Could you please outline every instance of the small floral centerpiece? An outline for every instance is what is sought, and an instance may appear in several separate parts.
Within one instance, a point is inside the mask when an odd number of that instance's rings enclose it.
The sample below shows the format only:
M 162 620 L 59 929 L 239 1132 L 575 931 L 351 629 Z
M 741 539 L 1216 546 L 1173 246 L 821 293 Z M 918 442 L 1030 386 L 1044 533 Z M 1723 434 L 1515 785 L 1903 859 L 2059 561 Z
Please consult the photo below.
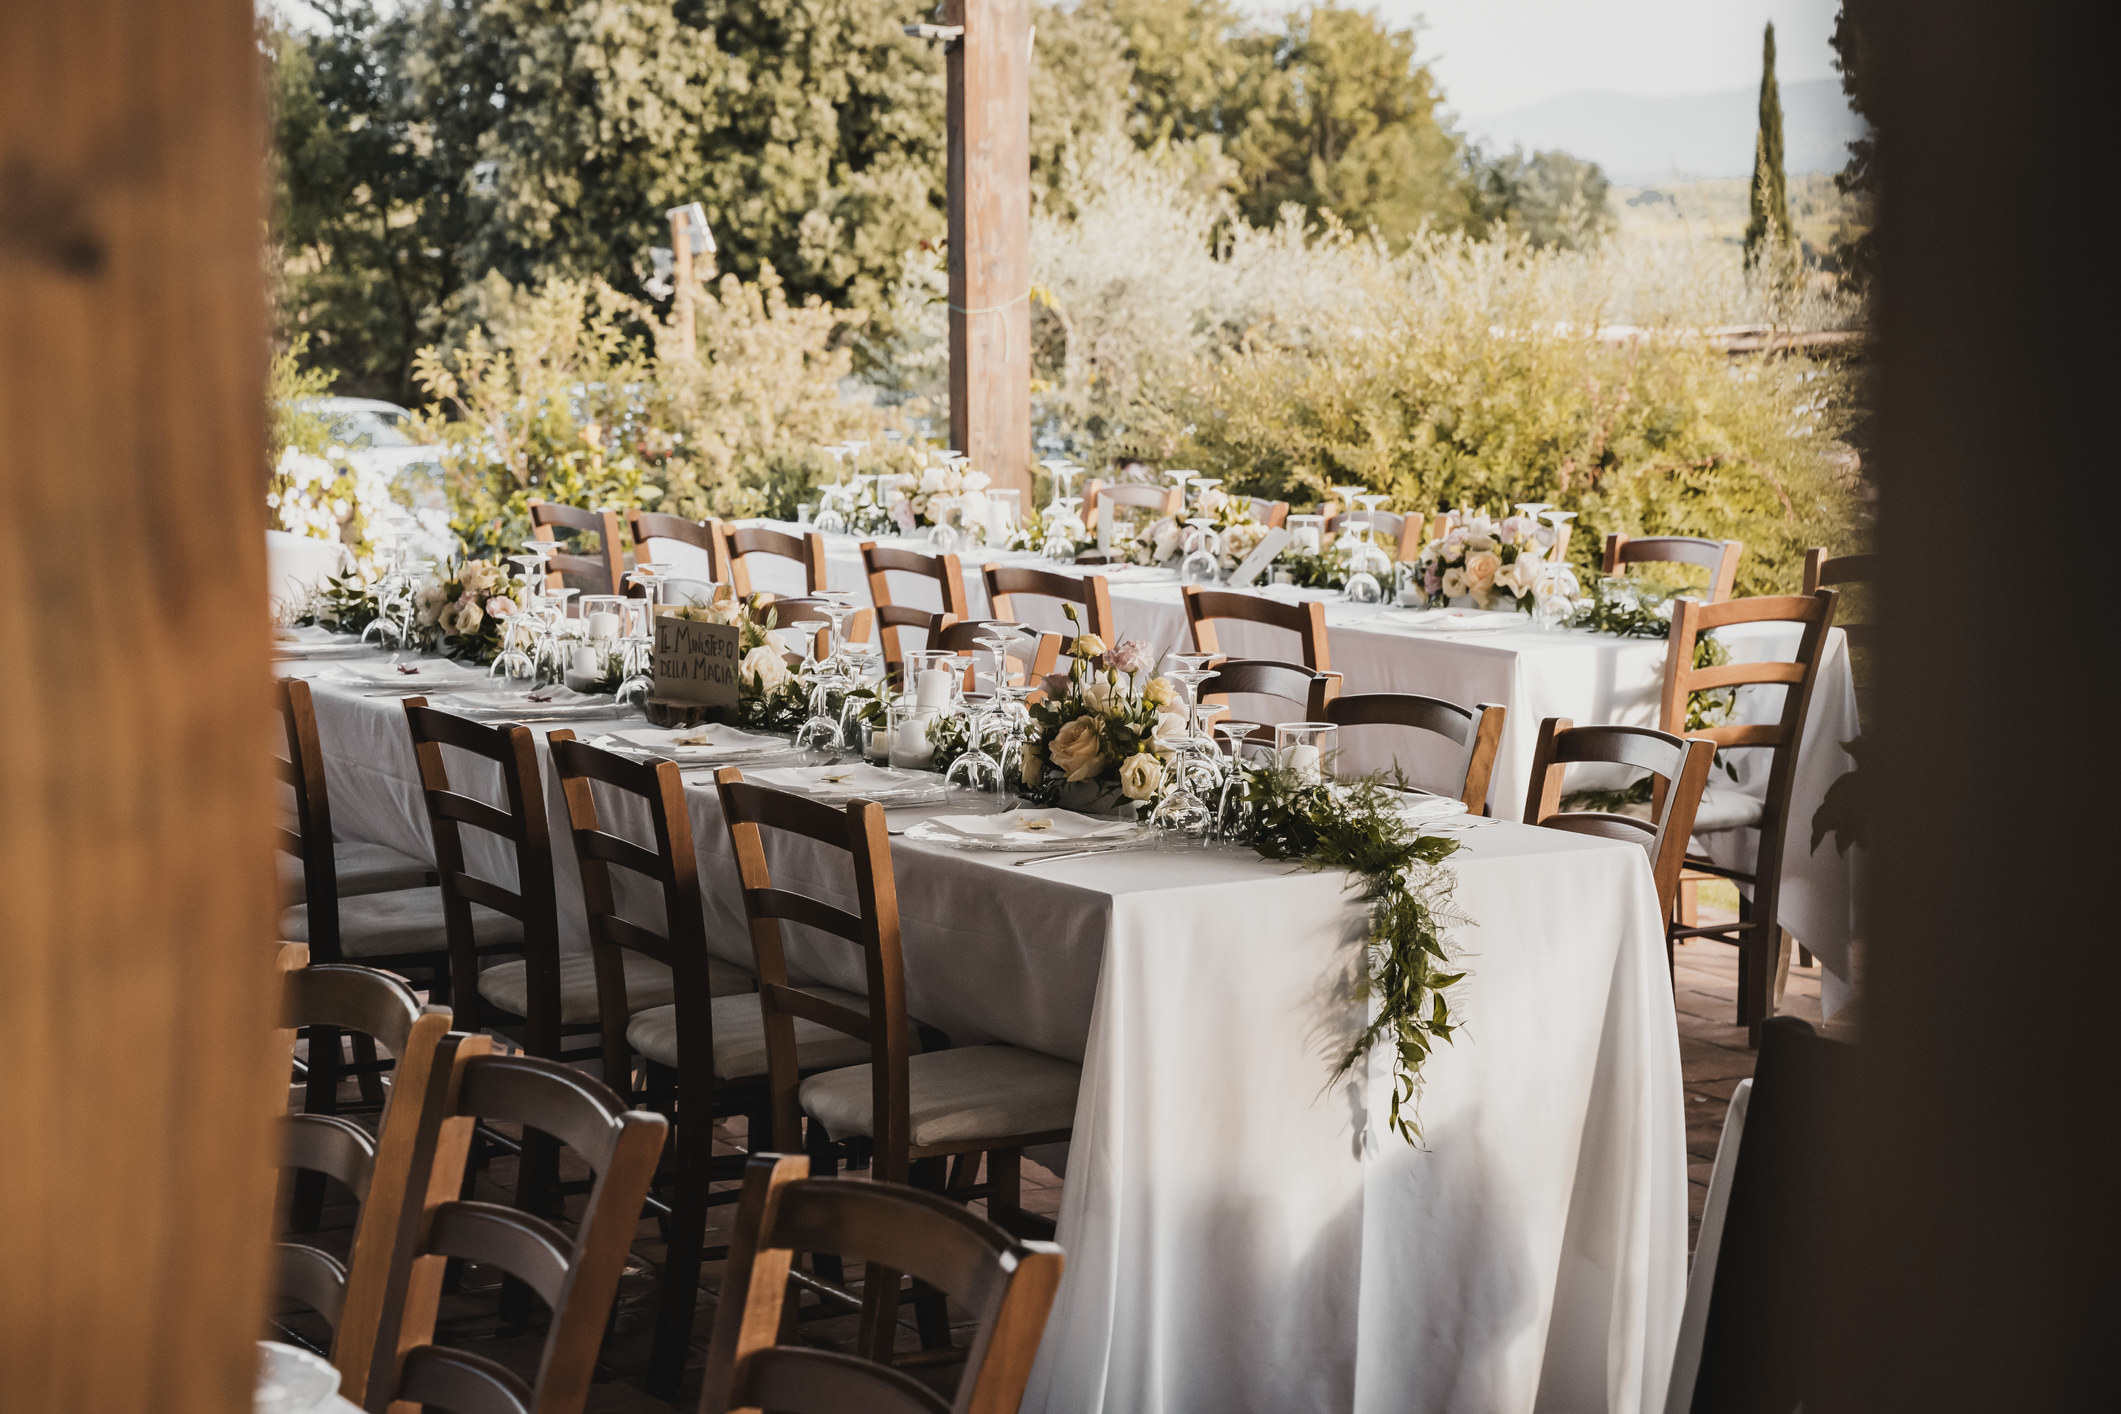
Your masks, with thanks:
M 1571 566 L 1550 556 L 1558 537 L 1554 528 L 1526 516 L 1510 516 L 1498 521 L 1480 513 L 1463 516 L 1444 536 L 1426 543 L 1419 555 L 1422 594 L 1432 603 L 1538 613 L 1559 621 L 1574 613 L 1581 586 Z
M 527 582 L 497 562 L 471 558 L 423 582 L 414 592 L 414 633 L 420 640 L 457 659 L 489 665 L 502 651 L 505 620 L 519 611 L 526 598 Z
M 1021 795 L 1035 803 L 1134 812 L 1154 801 L 1163 785 L 1168 742 L 1184 734 L 1183 696 L 1175 681 L 1151 674 L 1157 655 L 1148 645 L 1129 639 L 1109 648 L 1096 634 L 1078 633 L 1066 649 L 1073 660 L 1065 679 L 1052 683 L 1046 696 L 1030 706 L 1031 739 L 1022 756 Z
M 986 492 L 992 481 L 986 473 L 972 469 L 962 457 L 941 457 L 922 469 L 914 479 L 901 477 L 898 483 L 900 518 L 909 531 L 917 527 L 949 526 L 984 540 L 988 524 L 989 502 Z
M 1217 542 L 1219 567 L 1226 572 L 1232 569 L 1264 539 L 1268 529 L 1253 518 L 1249 501 L 1229 496 L 1218 487 L 1209 487 L 1198 494 L 1191 514 L 1161 517 L 1129 535 L 1120 546 L 1129 562 L 1145 566 L 1175 565 L 1184 557 L 1189 520 L 1210 519 Z

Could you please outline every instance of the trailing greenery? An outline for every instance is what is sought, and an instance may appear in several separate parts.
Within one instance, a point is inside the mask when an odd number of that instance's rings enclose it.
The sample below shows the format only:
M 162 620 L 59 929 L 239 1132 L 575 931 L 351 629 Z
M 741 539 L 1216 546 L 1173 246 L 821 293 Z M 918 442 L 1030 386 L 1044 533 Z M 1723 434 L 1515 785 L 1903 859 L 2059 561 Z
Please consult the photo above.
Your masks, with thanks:
M 1347 1074 L 1380 1042 L 1392 1048 L 1394 1092 L 1388 1124 L 1409 1143 L 1420 1141 L 1421 1133 L 1415 1105 L 1423 1068 L 1437 1043 L 1450 1041 L 1457 1028 L 1449 993 L 1466 975 L 1453 969 L 1441 925 L 1467 921 L 1450 909 L 1453 876 L 1440 864 L 1460 847 L 1454 838 L 1421 835 L 1400 810 L 1398 791 L 1380 777 L 1335 783 L 1274 769 L 1248 771 L 1245 809 L 1238 837 L 1266 858 L 1296 862 L 1312 870 L 1337 869 L 1355 875 L 1370 911 L 1364 988 L 1377 1013 L 1338 1064 L 1334 1078 Z

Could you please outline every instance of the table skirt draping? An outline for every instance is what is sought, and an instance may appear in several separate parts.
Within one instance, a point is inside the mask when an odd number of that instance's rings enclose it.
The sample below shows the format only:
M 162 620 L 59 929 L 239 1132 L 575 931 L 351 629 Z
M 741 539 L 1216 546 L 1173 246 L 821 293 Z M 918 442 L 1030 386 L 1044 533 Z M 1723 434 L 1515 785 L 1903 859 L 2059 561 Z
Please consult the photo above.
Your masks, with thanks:
M 1397 611 L 1341 603 L 1329 593 L 1281 589 L 1270 594 L 1326 600 L 1332 668 L 1342 673 L 1344 693 L 1415 692 L 1467 705 L 1496 702 L 1509 710 L 1490 786 L 1489 808 L 1501 819 L 1521 819 L 1540 722 L 1550 716 L 1588 723 L 1656 726 L 1667 643 L 1570 631 L 1540 632 L 1530 625 L 1475 635 L 1448 635 L 1416 629 Z M 1843 855 L 1831 841 L 1811 846 L 1811 822 L 1829 787 L 1855 764 L 1842 747 L 1861 731 L 1845 635 L 1830 632 L 1801 745 L 1785 844 L 1781 910 L 1783 923 L 1823 964 L 1823 1008 L 1832 1017 L 1851 992 L 1859 852 Z M 1122 566 L 1106 572 L 1120 634 L 1165 650 L 1191 648 L 1179 587 L 1169 572 Z M 1366 728 L 1345 733 L 1343 768 L 1354 773 L 1399 768 L 1417 785 L 1445 789 L 1453 750 L 1431 736 L 1395 728 Z M 1791 658 L 1800 634 L 1793 626 L 1762 623 L 1717 631 L 1735 661 Z M 1296 658 L 1295 635 L 1260 624 L 1219 624 L 1220 646 L 1234 656 Z M 869 602 L 857 536 L 828 536 L 828 587 L 849 590 Z M 1702 852 L 1726 866 L 1750 868 L 1757 854 L 1758 831 L 1742 829 L 1700 839 Z M 803 592 L 802 569 L 792 561 L 755 556 L 746 561 L 756 589 L 789 595 Z M 961 555 L 968 597 L 975 615 L 989 613 L 979 567 L 991 560 L 1056 568 L 1024 552 L 990 555 L 975 548 Z M 1766 753 L 1733 750 L 1723 754 L 1737 772 L 1735 781 L 1719 772 L 1714 783 L 1762 796 L 1766 786 Z M 1735 720 L 1768 722 L 1780 711 L 1784 688 L 1750 687 L 1740 690 Z M 940 610 L 940 588 L 930 579 L 893 575 L 893 602 Z M 1057 603 L 1022 599 L 1017 610 L 1035 628 L 1058 632 L 1067 624 Z M 657 539 L 650 550 L 704 578 L 708 571 L 702 551 Z M 1274 705 L 1238 700 L 1231 705 L 1240 720 L 1264 716 Z M 925 551 L 917 539 L 879 542 Z
M 1269 864 L 1236 849 L 1120 854 L 1015 869 L 1004 859 L 893 840 L 910 1010 L 963 1044 L 1000 1040 L 1084 1064 L 1059 1232 L 1070 1262 L 1026 1408 L 1055 1411 L 1648 1409 L 1660 1401 L 1683 1290 L 1686 1210 L 1682 1091 L 1661 927 L 1645 858 L 1637 848 L 1499 824 L 1471 831 L 1454 867 L 1469 977 L 1462 991 L 1467 1028 L 1433 1060 L 1421 1101 L 1426 1146 L 1412 1150 L 1382 1125 L 1391 1087 L 1379 1061 L 1362 1082 L 1329 1083 L 1334 1060 L 1358 1028 L 1361 910 L 1340 877 Z M 316 696 L 338 829 L 432 858 L 399 702 L 320 682 Z M 686 796 L 704 876 L 710 949 L 731 961 L 750 962 L 733 860 L 709 777 L 688 772 Z M 776 882 L 851 904 L 851 871 L 822 845 L 769 836 Z M 812 979 L 862 991 L 860 959 L 844 943 L 789 928 L 790 966 Z M 554 859 L 568 947 L 584 946 L 578 874 L 564 843 Z M 457 759 L 458 788 L 491 797 L 497 779 Z M 611 828 L 639 836 L 646 822 L 606 802 Z M 547 804 L 562 842 L 565 810 L 547 771 Z M 496 856 L 470 831 L 474 867 L 493 870 Z M 650 905 L 622 894 L 627 910 L 652 921 Z

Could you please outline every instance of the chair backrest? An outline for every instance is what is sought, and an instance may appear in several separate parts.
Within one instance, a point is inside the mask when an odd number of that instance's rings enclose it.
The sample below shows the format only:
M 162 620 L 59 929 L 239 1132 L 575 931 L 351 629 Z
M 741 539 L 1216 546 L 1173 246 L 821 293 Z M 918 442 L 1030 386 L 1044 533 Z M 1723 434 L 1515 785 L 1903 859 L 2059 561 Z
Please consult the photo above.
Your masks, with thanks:
M 828 807 L 804 797 L 745 783 L 738 768 L 722 768 L 716 775 L 724 817 L 733 843 L 751 936 L 766 1038 L 774 1146 L 788 1151 L 801 1148 L 794 1021 L 799 1017 L 867 1042 L 871 1048 L 876 1176 L 889 1182 L 906 1182 L 910 1138 L 907 1029 L 898 906 L 884 811 L 873 801 L 855 800 L 843 808 Z M 868 994 L 868 1012 L 857 1012 L 790 983 L 780 928 L 782 919 L 843 940 L 863 953 Z M 769 829 L 806 838 L 846 853 L 851 863 L 858 912 L 852 913 L 814 897 L 773 886 L 761 831 Z
M 389 1298 L 404 1270 L 395 1260 L 400 1230 L 420 1200 L 412 1184 L 416 1154 L 439 1122 L 439 1108 L 429 1104 L 431 1075 L 452 1015 L 447 1007 L 422 1006 L 408 984 L 391 974 L 360 966 L 323 964 L 289 970 L 284 981 L 282 1021 L 289 1028 L 327 1028 L 333 1036 L 349 1031 L 373 1038 L 396 1060 L 395 1079 L 374 1134 L 338 1114 L 298 1113 L 283 1118 L 282 1167 L 328 1175 L 353 1193 L 360 1207 L 346 1262 L 308 1243 L 284 1240 L 276 1246 L 279 1293 L 302 1302 L 327 1320 L 335 1329 L 331 1357 L 341 1373 L 341 1395 L 357 1404 L 364 1403 Z
M 1183 499 L 1179 486 L 1163 487 L 1137 483 L 1107 483 L 1097 479 L 1089 479 L 1085 484 L 1080 513 L 1085 523 L 1094 530 L 1098 503 L 1102 500 L 1111 502 L 1116 508 L 1124 506 L 1146 509 L 1155 517 L 1183 515 Z
M 755 601 L 752 610 L 754 620 L 763 623 L 770 617 L 776 627 L 792 627 L 809 624 L 819 624 L 814 636 L 814 657 L 821 660 L 831 652 L 830 618 L 823 600 L 797 596 L 772 598 L 763 602 Z M 852 643 L 871 642 L 874 620 L 873 611 L 864 605 L 843 619 L 846 641 Z
M 1711 743 L 1641 727 L 1606 725 L 1577 727 L 1567 718 L 1547 718 L 1540 724 L 1523 821 L 1530 824 L 1641 844 L 1649 854 L 1663 918 L 1672 917 L 1689 836 L 1715 750 Z M 1592 762 L 1630 766 L 1652 773 L 1657 779 L 1649 818 L 1594 811 L 1564 812 L 1561 808 L 1563 778 L 1567 765 Z
M 699 869 L 678 765 L 671 761 L 641 762 L 578 741 L 571 730 L 548 733 L 552 768 L 564 796 L 582 890 L 596 974 L 604 1076 L 621 1078 L 629 1102 L 639 1099 L 629 1090 L 633 1068 L 625 1031 L 633 1011 L 626 990 L 623 952 L 637 952 L 671 968 L 676 1015 L 680 1083 L 689 1094 L 711 1094 L 713 1075 L 712 991 Z M 636 876 L 660 896 L 665 932 L 659 933 L 619 913 L 612 873 L 616 869 Z M 647 819 L 654 849 L 605 829 L 595 801 L 594 784 L 632 800 Z
M 756 1408 L 829 1414 L 1008 1414 L 1018 1410 L 1063 1269 L 1063 1253 L 1052 1244 L 1017 1239 L 958 1204 L 926 1192 L 889 1184 L 810 1179 L 807 1157 L 754 1153 L 747 1162 L 699 1404 L 701 1414 Z M 925 1280 L 970 1314 L 975 1324 L 955 1399 L 950 1402 L 890 1367 L 836 1352 L 780 1342 L 792 1260 L 800 1251 L 829 1252 Z
M 1059 633 L 1042 633 L 1033 641 L 1010 654 L 1011 661 L 1020 665 L 1029 682 L 1036 683 L 1056 671 L 1063 638 Z M 991 660 L 991 652 L 980 639 L 993 623 L 1008 621 L 980 619 L 946 624 L 930 641 L 931 647 L 968 655 L 987 655 Z M 972 690 L 976 676 L 977 662 L 966 671 L 966 690 Z
M 860 547 L 871 600 L 874 607 L 886 669 L 895 675 L 903 667 L 904 649 L 897 631 L 903 627 L 919 628 L 926 633 L 926 646 L 932 647 L 946 617 L 964 621 L 972 616 L 960 559 L 954 554 L 930 555 L 866 541 Z M 890 574 L 903 573 L 936 581 L 943 609 L 931 612 L 896 604 L 891 596 Z
M 1488 787 L 1506 716 L 1505 706 L 1485 703 L 1469 708 L 1442 699 L 1407 693 L 1368 693 L 1337 696 L 1327 704 L 1325 715 L 1317 720 L 1331 721 L 1342 727 L 1391 726 L 1409 728 L 1441 736 L 1460 749 L 1452 774 L 1452 791 L 1467 809 L 1477 814 L 1487 812 Z
M 1761 835 L 1754 873 L 1761 889 L 1776 892 L 1800 740 L 1838 598 L 1836 590 L 1822 588 L 1808 595 L 1760 596 L 1708 604 L 1690 598 L 1674 601 L 1659 724 L 1667 732 L 1685 730 L 1689 701 L 1695 693 L 1753 685 L 1784 685 L 1780 715 L 1774 722 L 1723 724 L 1689 733 L 1720 748 L 1764 748 L 1772 753 L 1759 825 Z M 1791 661 L 1734 662 L 1718 666 L 1695 667 L 1696 646 L 1701 634 L 1738 623 L 1787 622 L 1803 626 Z M 1756 895 L 1756 907 L 1768 904 Z
M 1822 588 L 1840 585 L 1873 583 L 1879 578 L 1880 558 L 1873 554 L 1857 554 L 1833 557 L 1823 548 L 1807 549 L 1804 568 L 1803 593 L 1811 594 Z M 1867 649 L 1875 645 L 1873 624 L 1838 622 L 1851 649 Z
M 311 955 L 316 961 L 334 963 L 342 960 L 334 843 L 326 777 L 311 685 L 297 678 L 277 681 L 274 695 L 280 714 L 289 756 L 276 759 L 278 770 L 294 794 L 293 830 L 282 826 L 276 834 L 276 848 L 302 861 Z
M 599 546 L 595 554 L 570 551 L 548 557 L 547 587 L 571 586 L 591 594 L 616 594 L 624 572 L 624 547 L 618 514 L 611 510 L 595 510 L 552 503 L 532 498 L 527 503 L 535 538 L 549 542 L 556 541 L 555 527 L 599 536 Z
M 1084 631 L 1101 637 L 1108 646 L 1116 642 L 1116 624 L 1111 603 L 1109 586 L 1104 576 L 1096 574 L 1077 576 L 1025 567 L 1004 566 L 991 563 L 983 567 L 982 575 L 995 618 L 1007 621 L 1024 621 L 1014 604 L 1016 596 L 1044 597 L 1074 603 L 1085 609 Z
M 1708 597 L 1711 602 L 1721 602 L 1732 596 L 1737 570 L 1743 554 L 1743 542 L 1678 536 L 1632 537 L 1613 532 L 1606 537 L 1602 570 L 1607 576 L 1623 573 L 1625 565 L 1645 563 L 1671 563 L 1696 565 L 1709 573 Z
M 1251 515 L 1254 521 L 1268 529 L 1282 528 L 1290 512 L 1290 503 L 1254 497 L 1248 498 Z
M 1182 590 L 1185 609 L 1197 653 L 1211 654 L 1222 652 L 1215 626 L 1217 619 L 1232 619 L 1263 624 L 1297 634 L 1304 665 L 1320 671 L 1330 671 L 1330 651 L 1324 605 L 1321 601 L 1289 602 L 1257 594 L 1215 590 L 1189 585 Z
M 405 1404 L 425 1404 L 457 1414 L 579 1414 L 586 1400 L 614 1297 L 668 1127 L 662 1116 L 628 1109 L 611 1089 L 575 1068 L 535 1057 L 492 1055 L 490 1038 L 453 1033 L 443 1121 L 432 1149 L 401 1315 L 395 1324 L 390 1399 Z M 545 1217 L 493 1203 L 460 1198 L 473 1127 L 480 1123 L 515 1123 L 567 1145 L 595 1176 L 573 1237 Z M 434 1344 L 435 1319 L 446 1267 L 452 1258 L 497 1267 L 533 1290 L 552 1311 L 534 1381 L 528 1383 L 494 1360 Z
M 1382 510 L 1372 513 L 1359 508 L 1330 515 L 1325 526 L 1327 535 L 1336 535 L 1351 524 L 1358 528 L 1366 524 L 1374 524 L 1374 533 L 1392 549 L 1394 560 L 1409 561 L 1417 557 L 1425 539 L 1427 519 L 1419 514 L 1404 515 Z
M 521 922 L 527 991 L 524 1043 L 532 1055 L 558 1057 L 561 1031 L 557 908 L 547 814 L 533 733 L 518 723 L 488 725 L 427 706 L 425 698 L 411 697 L 404 704 L 436 852 L 450 952 L 451 992 L 462 1029 L 475 1030 L 482 1024 L 477 979 L 481 955 L 517 949 L 515 944 L 480 944 L 475 937 L 470 906 L 478 904 Z M 446 746 L 496 764 L 501 775 L 503 805 L 495 806 L 453 789 L 443 751 Z M 468 871 L 462 829 L 465 825 L 501 838 L 512 855 L 518 880 L 514 889 Z
M 711 577 L 718 582 L 728 582 L 728 568 L 723 559 L 724 546 L 713 519 L 695 521 L 677 515 L 633 509 L 627 513 L 636 562 L 651 560 L 645 548 L 649 539 L 665 539 L 688 545 L 709 555 Z
M 1227 705 L 1230 696 L 1272 697 L 1296 704 L 1302 717 L 1284 717 L 1280 720 L 1326 721 L 1331 702 L 1338 696 L 1342 680 L 1339 673 L 1317 671 L 1299 664 L 1274 660 L 1226 658 L 1211 664 L 1216 675 L 1200 683 L 1200 701 Z M 1272 741 L 1272 722 L 1266 722 L 1251 738 Z
M 822 533 L 813 531 L 797 535 L 762 527 L 738 527 L 716 520 L 713 525 L 721 541 L 721 564 L 739 596 L 753 593 L 750 572 L 745 562 L 749 556 L 758 555 L 791 560 L 803 566 L 806 593 L 814 593 L 827 587 L 827 568 L 825 544 Z

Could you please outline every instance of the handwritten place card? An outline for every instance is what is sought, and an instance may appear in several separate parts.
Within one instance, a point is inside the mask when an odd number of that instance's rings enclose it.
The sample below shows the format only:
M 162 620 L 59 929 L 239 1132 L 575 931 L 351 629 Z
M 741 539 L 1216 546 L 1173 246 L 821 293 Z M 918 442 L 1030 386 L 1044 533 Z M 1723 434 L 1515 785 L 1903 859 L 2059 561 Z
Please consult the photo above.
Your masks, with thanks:
M 738 701 L 738 669 L 741 656 L 741 635 L 738 626 L 695 621 L 670 615 L 657 616 L 652 662 L 653 700 L 674 705 L 699 706 L 732 706 Z
M 1277 528 L 1268 531 L 1261 541 L 1232 571 L 1227 582 L 1230 587 L 1247 587 L 1253 584 L 1278 554 L 1292 539 L 1291 532 L 1284 528 Z

